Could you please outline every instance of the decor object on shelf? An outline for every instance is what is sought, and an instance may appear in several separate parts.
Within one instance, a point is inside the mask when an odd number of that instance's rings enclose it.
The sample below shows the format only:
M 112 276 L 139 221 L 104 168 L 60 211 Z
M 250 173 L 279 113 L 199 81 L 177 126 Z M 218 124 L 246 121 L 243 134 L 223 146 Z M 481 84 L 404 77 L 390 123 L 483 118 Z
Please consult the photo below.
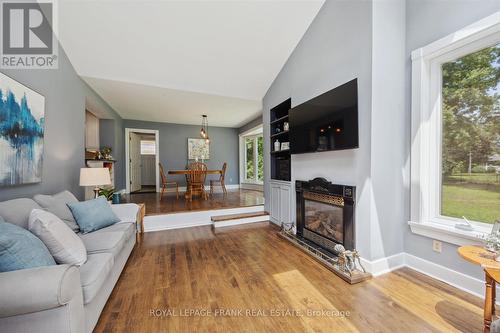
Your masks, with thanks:
M 111 154 L 112 150 L 112 148 L 110 147 L 103 147 L 100 151 L 101 154 L 103 159 L 108 160 L 112 160 L 113 158 Z
M 11 185 L 16 185 L 41 182 L 42 173 L 45 112 L 45 98 L 41 95 L 0 72 L 0 186 Z
M 113 198 L 114 192 L 115 194 L 115 189 L 112 187 L 105 187 L 99 189 L 98 196 L 103 196 L 109 201 L 111 201 Z
M 120 204 L 121 200 L 121 196 L 120 193 L 115 193 L 117 192 L 113 193 L 112 198 L 112 203 L 115 204 Z
M 99 186 L 111 185 L 111 181 L 110 172 L 108 168 L 80 168 L 80 186 L 94 186 L 94 197 L 98 199 L 100 188 Z
M 278 127 L 277 126 L 275 130 L 276 134 L 277 134 L 281 132 L 281 129 Z
M 283 130 L 286 131 L 290 130 L 289 129 L 289 123 L 288 122 L 284 122 L 283 126 Z
M 202 124 L 200 132 L 201 137 L 208 143 L 210 141 L 208 133 L 208 119 L 207 115 L 202 115 Z
M 280 151 L 280 143 L 278 139 L 277 138 L 274 144 L 274 151 Z
M 199 159 L 202 160 L 206 160 L 210 159 L 209 143 L 210 142 L 204 139 L 192 138 L 188 138 L 188 159 L 191 160 Z
M 289 150 L 289 142 L 282 142 L 281 145 L 281 150 Z

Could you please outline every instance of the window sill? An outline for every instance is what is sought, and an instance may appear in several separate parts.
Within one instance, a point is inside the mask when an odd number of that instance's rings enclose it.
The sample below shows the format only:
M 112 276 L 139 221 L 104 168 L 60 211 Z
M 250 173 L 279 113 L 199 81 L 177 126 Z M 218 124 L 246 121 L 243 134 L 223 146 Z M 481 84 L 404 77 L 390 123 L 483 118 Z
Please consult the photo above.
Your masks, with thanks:
M 408 223 L 413 233 L 423 236 L 461 246 L 466 245 L 482 245 L 483 243 L 481 238 L 490 233 L 490 230 L 478 226 L 474 226 L 475 230 L 471 231 L 460 230 L 451 225 L 429 222 L 421 223 L 409 221 Z

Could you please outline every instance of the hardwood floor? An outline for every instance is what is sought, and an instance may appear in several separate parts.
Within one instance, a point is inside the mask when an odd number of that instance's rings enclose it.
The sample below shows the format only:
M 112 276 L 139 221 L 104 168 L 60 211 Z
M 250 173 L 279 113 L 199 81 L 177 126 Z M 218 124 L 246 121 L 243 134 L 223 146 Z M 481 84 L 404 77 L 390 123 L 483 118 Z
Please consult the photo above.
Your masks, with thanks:
M 192 211 L 211 210 L 215 209 L 243 207 L 260 205 L 264 204 L 263 192 L 251 190 L 236 189 L 238 190 L 228 190 L 228 194 L 224 197 L 221 193 L 216 193 L 206 201 L 199 197 L 193 198 L 192 202 L 185 200 L 183 193 L 177 200 L 175 193 L 166 193 L 160 201 L 160 193 L 142 193 L 122 195 L 123 202 L 146 203 L 146 215 L 153 215 Z
M 214 234 L 209 226 L 148 233 L 134 250 L 101 316 L 95 332 L 469 332 L 482 332 L 482 303 L 480 299 L 410 269 L 404 268 L 356 285 L 349 285 L 328 270 L 276 235 L 277 228 L 266 223 L 224 228 Z

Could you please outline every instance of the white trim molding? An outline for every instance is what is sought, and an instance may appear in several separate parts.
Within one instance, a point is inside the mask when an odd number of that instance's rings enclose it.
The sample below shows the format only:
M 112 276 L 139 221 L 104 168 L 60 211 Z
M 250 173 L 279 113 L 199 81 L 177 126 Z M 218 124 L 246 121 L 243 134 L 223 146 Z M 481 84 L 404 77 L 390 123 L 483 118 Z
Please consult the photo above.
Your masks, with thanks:
M 500 11 L 441 39 L 412 52 L 412 67 L 411 130 L 412 137 L 411 154 L 411 185 L 410 226 L 412 231 L 421 235 L 460 245 L 467 241 L 476 240 L 478 235 L 491 230 L 491 225 L 478 222 L 474 223 L 474 231 L 469 232 L 456 229 L 453 225 L 464 222 L 459 219 L 445 217 L 440 215 L 441 179 L 441 147 L 442 127 L 441 120 L 442 116 L 441 107 L 441 65 L 445 63 L 490 46 L 500 43 Z
M 143 133 L 148 133 L 156 135 L 155 136 L 156 151 L 155 160 L 155 174 L 156 172 L 155 178 L 156 192 L 160 192 L 159 167 L 159 130 L 141 129 L 129 128 L 125 128 L 125 157 L 126 185 L 125 192 L 130 194 L 130 147 L 129 143 L 130 143 L 130 132 Z
M 368 259 L 361 258 L 361 262 L 364 268 L 369 272 L 375 277 L 385 274 L 405 266 L 405 253 L 402 252 L 397 254 L 382 258 L 372 261 L 366 260 Z
M 371 261 L 361 258 L 361 261 L 366 270 L 376 277 L 385 274 L 403 267 L 407 267 L 433 278 L 446 283 L 461 290 L 484 299 L 485 282 L 483 280 L 470 276 L 435 263 L 415 256 L 409 253 L 401 252 L 401 253 Z
M 449 224 L 431 223 L 426 223 L 408 222 L 409 225 L 412 232 L 416 234 L 460 246 L 469 245 L 483 245 L 482 237 L 483 239 L 490 231 L 490 229 L 482 230 L 476 226 L 474 231 L 467 231 L 455 228 L 455 226 Z

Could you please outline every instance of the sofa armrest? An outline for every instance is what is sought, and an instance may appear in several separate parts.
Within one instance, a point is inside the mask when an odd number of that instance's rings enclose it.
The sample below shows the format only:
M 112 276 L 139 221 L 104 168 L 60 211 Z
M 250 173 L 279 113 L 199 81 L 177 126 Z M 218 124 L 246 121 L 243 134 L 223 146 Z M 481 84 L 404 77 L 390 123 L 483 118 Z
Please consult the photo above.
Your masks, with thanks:
M 135 223 L 137 220 L 137 215 L 139 210 L 139 206 L 137 204 L 133 203 L 126 203 L 124 204 L 115 204 L 111 205 L 111 207 L 113 211 L 118 217 L 123 222 L 131 222 Z
M 82 293 L 79 269 L 75 266 L 63 265 L 50 266 L 19 270 L 8 272 L 0 273 L 0 318 L 45 310 L 61 306 L 69 303 L 71 299 Z

